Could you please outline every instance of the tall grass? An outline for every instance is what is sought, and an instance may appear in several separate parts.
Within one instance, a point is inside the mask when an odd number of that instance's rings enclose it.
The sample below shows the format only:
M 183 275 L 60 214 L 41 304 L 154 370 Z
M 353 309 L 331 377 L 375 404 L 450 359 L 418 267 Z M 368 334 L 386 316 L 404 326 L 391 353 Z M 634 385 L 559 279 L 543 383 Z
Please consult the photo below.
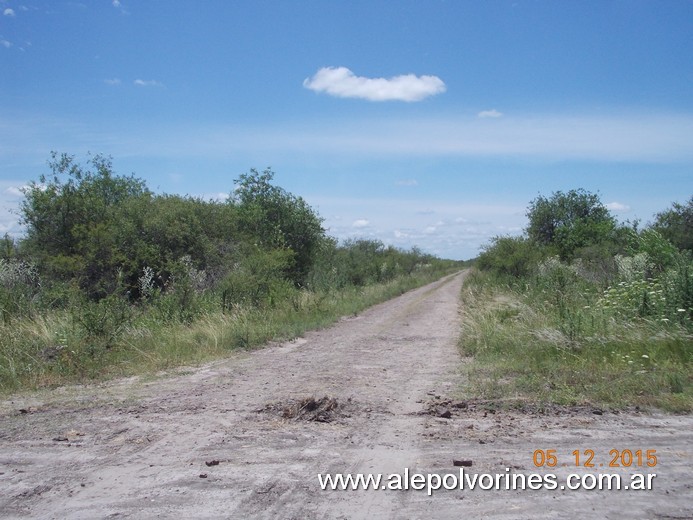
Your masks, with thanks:
M 473 358 L 467 366 L 467 394 L 498 402 L 596 406 L 610 408 L 655 407 L 674 412 L 693 411 L 693 381 L 691 367 L 693 359 L 693 330 L 688 312 L 672 307 L 673 318 L 661 317 L 667 309 L 666 302 L 658 300 L 659 309 L 638 315 L 638 302 L 629 302 L 627 296 L 618 298 L 614 289 L 603 290 L 584 280 L 567 266 L 558 263 L 540 268 L 536 277 L 523 284 L 509 283 L 488 273 L 475 272 L 467 277 L 462 294 L 464 316 L 460 344 L 462 353 Z M 644 298 L 652 302 L 661 295 L 649 286 Z
M 193 365 L 224 357 L 234 350 L 253 348 L 273 340 L 288 340 L 298 337 L 307 330 L 324 327 L 346 315 L 353 315 L 368 307 L 440 278 L 451 271 L 449 265 L 447 269 L 421 269 L 385 282 L 360 287 L 348 286 L 342 288 L 322 291 L 294 290 L 285 294 L 270 305 L 259 306 L 238 304 L 222 310 L 216 299 L 201 297 L 185 316 L 171 312 L 173 294 L 140 306 L 129 305 L 121 299 L 113 298 L 94 303 L 71 304 L 66 310 L 55 310 L 17 317 L 0 324 L 0 394 L 7 394 L 24 389 L 32 389 L 130 375 L 151 373 L 185 365 Z M 172 308 L 181 309 L 179 302 Z

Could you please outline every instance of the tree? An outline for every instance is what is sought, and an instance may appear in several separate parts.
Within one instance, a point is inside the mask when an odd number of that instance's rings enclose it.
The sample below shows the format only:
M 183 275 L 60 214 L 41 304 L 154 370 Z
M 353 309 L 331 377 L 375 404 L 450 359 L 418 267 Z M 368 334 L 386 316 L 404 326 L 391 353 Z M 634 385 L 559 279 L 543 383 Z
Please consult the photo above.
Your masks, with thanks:
M 111 159 L 97 154 L 88 161 L 89 168 L 84 168 L 75 162 L 74 157 L 53 152 L 49 164 L 52 174 L 48 176 L 42 175 L 38 182 L 32 182 L 25 191 L 25 199 L 20 208 L 23 223 L 27 226 L 27 235 L 22 245 L 27 252 L 35 257 L 43 271 L 48 273 L 50 277 L 64 280 L 77 278 L 81 285 L 92 298 L 101 298 L 115 290 L 118 268 L 126 259 L 116 239 L 118 229 L 122 225 L 117 214 L 126 201 L 138 198 L 149 198 L 151 194 L 143 181 L 134 177 L 121 177 L 113 175 Z
M 269 249 L 288 248 L 294 255 L 293 261 L 286 275 L 296 284 L 303 285 L 315 260 L 321 243 L 325 238 L 325 233 L 322 227 L 322 220 L 302 198 L 295 196 L 281 188 L 272 184 L 274 173 L 270 168 L 261 173 L 251 168 L 250 173 L 241 175 L 236 182 L 235 198 L 229 201 L 240 208 L 240 219 L 242 228 L 260 244 Z
M 607 209 L 601 202 L 598 196 L 581 189 L 564 193 L 560 191 L 553 193 L 549 199 L 540 195 L 530 203 L 527 214 L 529 221 L 526 231 L 529 238 L 538 244 L 552 248 L 558 253 L 563 260 L 572 260 L 581 248 L 611 240 L 616 226 L 616 222 Z
M 672 208 L 657 214 L 652 228 L 657 231 L 679 249 L 693 251 L 693 195 L 686 204 L 673 203 Z

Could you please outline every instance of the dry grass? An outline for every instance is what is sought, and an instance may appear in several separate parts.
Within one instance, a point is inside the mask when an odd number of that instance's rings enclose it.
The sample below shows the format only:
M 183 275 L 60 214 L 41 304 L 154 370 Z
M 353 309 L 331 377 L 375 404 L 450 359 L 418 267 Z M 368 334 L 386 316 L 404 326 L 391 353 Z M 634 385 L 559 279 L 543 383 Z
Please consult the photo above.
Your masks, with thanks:
M 238 306 L 227 312 L 215 311 L 204 312 L 190 322 L 162 319 L 160 315 L 147 308 L 133 310 L 128 322 L 105 336 L 96 335 L 83 327 L 83 317 L 76 311 L 54 311 L 28 318 L 16 319 L 9 323 L 0 324 L 0 394 L 10 394 L 18 390 L 43 388 L 78 382 L 100 380 L 129 375 L 150 374 L 180 366 L 195 365 L 224 357 L 232 350 L 253 348 L 274 340 L 291 340 L 309 330 L 327 326 L 343 316 L 353 315 L 368 307 L 435 280 L 448 273 L 439 271 L 421 271 L 412 276 L 402 277 L 386 283 L 321 293 L 298 291 L 290 298 L 272 307 L 258 308 Z

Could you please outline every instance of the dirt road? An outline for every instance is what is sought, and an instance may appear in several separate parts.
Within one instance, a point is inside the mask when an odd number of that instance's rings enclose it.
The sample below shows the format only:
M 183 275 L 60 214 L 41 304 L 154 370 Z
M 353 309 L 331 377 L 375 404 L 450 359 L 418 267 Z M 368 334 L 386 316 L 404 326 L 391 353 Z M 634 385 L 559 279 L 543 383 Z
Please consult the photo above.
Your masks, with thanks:
M 596 414 L 591 410 L 557 410 L 549 414 L 493 413 L 459 397 L 460 363 L 456 343 L 459 332 L 459 295 L 464 272 L 411 292 L 293 342 L 237 354 L 221 362 L 155 379 L 134 378 L 97 386 L 72 387 L 38 395 L 17 397 L 0 404 L 0 518 L 511 518 L 693 518 L 691 435 L 693 423 L 690 417 L 640 414 Z M 536 449 L 555 449 L 560 463 L 555 472 L 560 480 L 570 473 L 598 473 L 598 464 L 610 462 L 609 449 L 656 450 L 657 467 L 608 469 L 625 477 L 637 472 L 657 474 L 652 491 L 567 491 L 542 489 L 521 491 L 439 490 L 429 497 L 425 491 L 324 491 L 319 488 L 318 473 L 390 473 L 460 474 L 453 461 L 473 465 L 462 468 L 469 474 L 548 473 L 535 468 L 531 456 Z M 572 451 L 594 449 L 596 468 L 587 471 L 574 468 Z

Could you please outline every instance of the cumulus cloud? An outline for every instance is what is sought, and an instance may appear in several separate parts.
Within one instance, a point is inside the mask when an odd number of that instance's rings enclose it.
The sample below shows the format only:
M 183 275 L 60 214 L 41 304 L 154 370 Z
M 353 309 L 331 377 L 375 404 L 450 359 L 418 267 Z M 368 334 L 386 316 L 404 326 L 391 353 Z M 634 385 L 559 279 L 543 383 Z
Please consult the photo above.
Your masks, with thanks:
M 364 228 L 369 226 L 370 222 L 366 219 L 357 219 L 352 223 L 352 227 L 355 228 Z
M 146 87 L 159 87 L 164 85 L 158 81 L 154 80 L 147 80 L 137 79 L 133 82 L 135 86 Z
M 615 201 L 604 205 L 606 208 L 612 211 L 619 212 L 627 212 L 631 209 L 628 205 L 618 202 L 615 202 Z
M 411 102 L 422 100 L 430 96 L 445 92 L 446 88 L 445 84 L 439 77 L 430 75 L 418 76 L 412 74 L 402 75 L 389 78 L 370 78 L 357 76 L 349 69 L 345 67 L 326 67 L 320 69 L 313 77 L 305 79 L 303 83 L 304 87 L 319 93 L 323 92 L 336 97 L 365 99 L 371 101 L 389 101 L 393 100 Z
M 414 179 L 408 179 L 404 180 L 401 180 L 394 183 L 398 186 L 417 186 L 418 182 Z
M 477 115 L 480 118 L 499 118 L 503 116 L 503 113 L 495 109 L 490 109 L 492 110 L 487 110 L 479 112 Z
M 13 17 L 15 16 L 15 12 L 14 10 L 10 8 L 7 8 L 3 11 L 3 15 L 6 16 Z
M 1 45 L 6 48 L 10 48 L 12 45 L 12 43 L 6 40 L 2 39 L 0 41 L 0 45 Z

